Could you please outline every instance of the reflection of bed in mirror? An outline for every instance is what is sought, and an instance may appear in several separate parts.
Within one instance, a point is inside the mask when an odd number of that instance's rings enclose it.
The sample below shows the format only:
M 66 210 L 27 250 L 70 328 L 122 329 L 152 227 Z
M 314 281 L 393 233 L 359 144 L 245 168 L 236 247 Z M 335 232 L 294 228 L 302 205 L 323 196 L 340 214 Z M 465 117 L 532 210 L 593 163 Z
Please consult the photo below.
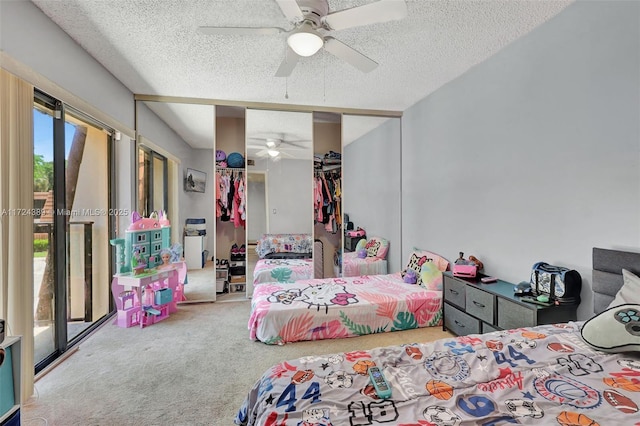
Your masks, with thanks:
M 372 275 L 387 274 L 387 255 L 389 248 L 389 241 L 383 238 L 374 236 L 360 240 L 356 246 L 353 252 L 344 251 L 342 259 L 343 277 L 355 276 Z
M 256 263 L 253 274 L 253 284 L 255 289 L 257 285 L 268 282 L 289 283 L 299 280 L 314 278 L 313 241 L 311 234 L 263 234 L 257 242 L 255 249 L 259 259 Z
M 313 171 L 313 146 L 312 117 L 311 113 L 246 109 L 246 140 L 247 158 L 252 161 L 248 166 L 248 193 L 247 240 L 258 245 L 264 234 L 303 234 L 309 236 L 310 245 L 307 256 L 311 260 L 313 256 L 312 238 L 313 211 L 312 175 Z M 250 261 L 247 296 L 253 293 L 253 276 L 257 279 L 256 283 L 266 280 L 273 280 L 271 273 L 277 265 L 263 261 L 264 255 Z M 288 271 L 295 277 L 304 268 L 300 264 Z M 287 273 L 276 278 L 286 280 Z M 314 271 L 311 267 L 311 278 Z M 308 275 L 298 275 L 302 278 Z

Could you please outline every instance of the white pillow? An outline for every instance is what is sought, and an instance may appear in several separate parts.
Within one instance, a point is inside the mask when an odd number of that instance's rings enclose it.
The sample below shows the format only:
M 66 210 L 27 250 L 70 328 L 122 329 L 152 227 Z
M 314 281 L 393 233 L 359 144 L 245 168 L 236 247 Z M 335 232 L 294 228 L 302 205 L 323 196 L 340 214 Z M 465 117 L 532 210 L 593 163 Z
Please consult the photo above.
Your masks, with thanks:
M 613 301 L 609 304 L 608 308 L 631 303 L 640 303 L 640 277 L 625 269 L 622 269 L 623 281 L 623 285 L 616 295 Z

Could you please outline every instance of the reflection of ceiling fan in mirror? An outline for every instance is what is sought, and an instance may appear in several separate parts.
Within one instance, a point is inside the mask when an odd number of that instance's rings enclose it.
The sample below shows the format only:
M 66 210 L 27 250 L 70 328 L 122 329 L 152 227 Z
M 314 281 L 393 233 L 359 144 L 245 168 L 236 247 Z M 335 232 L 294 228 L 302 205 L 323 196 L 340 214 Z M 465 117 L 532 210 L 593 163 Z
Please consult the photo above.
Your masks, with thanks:
M 248 138 L 249 143 L 247 146 L 247 151 L 258 151 L 254 153 L 258 157 L 269 157 L 273 159 L 280 159 L 281 157 L 285 157 L 294 159 L 299 158 L 303 158 L 301 154 L 306 154 L 309 150 L 311 141 L 305 140 L 287 140 L 282 136 L 280 137 L 252 138 Z
M 363 72 L 369 72 L 376 68 L 378 64 L 361 53 L 327 34 L 332 31 L 385 22 L 404 18 L 407 13 L 407 7 L 404 0 L 382 0 L 361 6 L 329 13 L 328 0 L 275 0 L 282 12 L 292 26 L 289 30 L 277 27 L 221 27 L 209 26 L 199 27 L 200 32 L 207 35 L 271 35 L 283 32 L 288 33 L 286 54 L 284 59 L 276 73 L 276 77 L 286 77 L 291 74 L 301 56 L 306 57 L 314 55 L 320 48 L 324 47 L 326 51 L 345 61 Z

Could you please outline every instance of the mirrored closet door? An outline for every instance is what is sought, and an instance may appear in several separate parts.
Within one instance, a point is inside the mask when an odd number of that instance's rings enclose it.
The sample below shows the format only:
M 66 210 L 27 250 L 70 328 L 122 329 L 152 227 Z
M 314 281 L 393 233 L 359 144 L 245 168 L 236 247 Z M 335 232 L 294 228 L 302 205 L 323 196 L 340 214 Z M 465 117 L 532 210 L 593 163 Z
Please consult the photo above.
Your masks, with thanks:
M 253 290 L 252 286 L 253 268 L 256 262 L 255 247 L 257 240 L 265 234 L 304 234 L 313 235 L 313 125 L 311 113 L 250 109 L 246 110 L 246 140 L 248 187 L 248 199 L 247 235 L 248 243 L 247 297 L 251 297 Z
M 341 261 L 343 228 L 342 219 L 342 169 L 341 114 L 326 112 L 313 112 L 314 134 L 314 188 L 315 192 L 314 217 L 314 256 L 316 260 L 315 264 L 319 267 L 320 271 L 316 271 L 315 278 L 325 278 L 341 276 Z
M 400 215 L 401 209 L 401 166 L 400 151 L 401 135 L 400 118 L 350 115 L 344 114 L 342 121 L 343 165 L 343 211 L 355 228 L 361 227 L 366 231 L 367 237 L 377 236 L 389 240 L 389 251 L 387 255 L 387 271 L 391 273 L 400 271 L 402 267 L 401 251 L 402 247 Z
M 212 259 L 215 252 L 215 203 L 216 185 L 214 171 L 215 158 L 214 143 L 215 118 L 214 106 L 183 103 L 136 101 L 136 129 L 138 136 L 139 163 L 137 167 L 138 181 L 136 210 L 144 217 L 164 209 L 171 224 L 170 245 L 180 243 L 184 260 L 181 267 L 186 268 L 188 277 L 184 289 L 184 302 L 210 302 L 216 300 L 215 265 Z
M 246 300 L 247 284 L 249 277 L 247 270 L 247 261 L 249 254 L 246 232 L 248 221 L 248 206 L 249 202 L 245 140 L 246 116 L 245 107 L 223 106 L 216 106 L 215 145 L 215 179 L 217 191 L 215 195 L 215 237 L 216 287 L 219 294 L 219 300 Z

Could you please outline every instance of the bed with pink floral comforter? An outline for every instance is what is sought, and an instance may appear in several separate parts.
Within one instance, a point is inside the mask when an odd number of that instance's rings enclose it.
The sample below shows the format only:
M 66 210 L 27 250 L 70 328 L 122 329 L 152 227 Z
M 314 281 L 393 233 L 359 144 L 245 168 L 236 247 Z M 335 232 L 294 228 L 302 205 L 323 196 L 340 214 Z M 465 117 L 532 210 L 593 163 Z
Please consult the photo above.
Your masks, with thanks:
M 385 275 L 300 280 L 293 283 L 263 283 L 256 287 L 253 294 L 251 312 L 248 326 L 251 338 L 269 344 L 284 344 L 289 342 L 351 337 L 368 334 L 441 325 L 442 292 L 427 290 L 423 287 L 404 283 L 400 273 Z
M 267 282 L 291 283 L 300 280 L 313 278 L 314 270 L 314 266 L 313 259 L 309 258 L 307 259 L 261 259 L 257 261 L 253 274 L 253 282 L 254 286 Z

